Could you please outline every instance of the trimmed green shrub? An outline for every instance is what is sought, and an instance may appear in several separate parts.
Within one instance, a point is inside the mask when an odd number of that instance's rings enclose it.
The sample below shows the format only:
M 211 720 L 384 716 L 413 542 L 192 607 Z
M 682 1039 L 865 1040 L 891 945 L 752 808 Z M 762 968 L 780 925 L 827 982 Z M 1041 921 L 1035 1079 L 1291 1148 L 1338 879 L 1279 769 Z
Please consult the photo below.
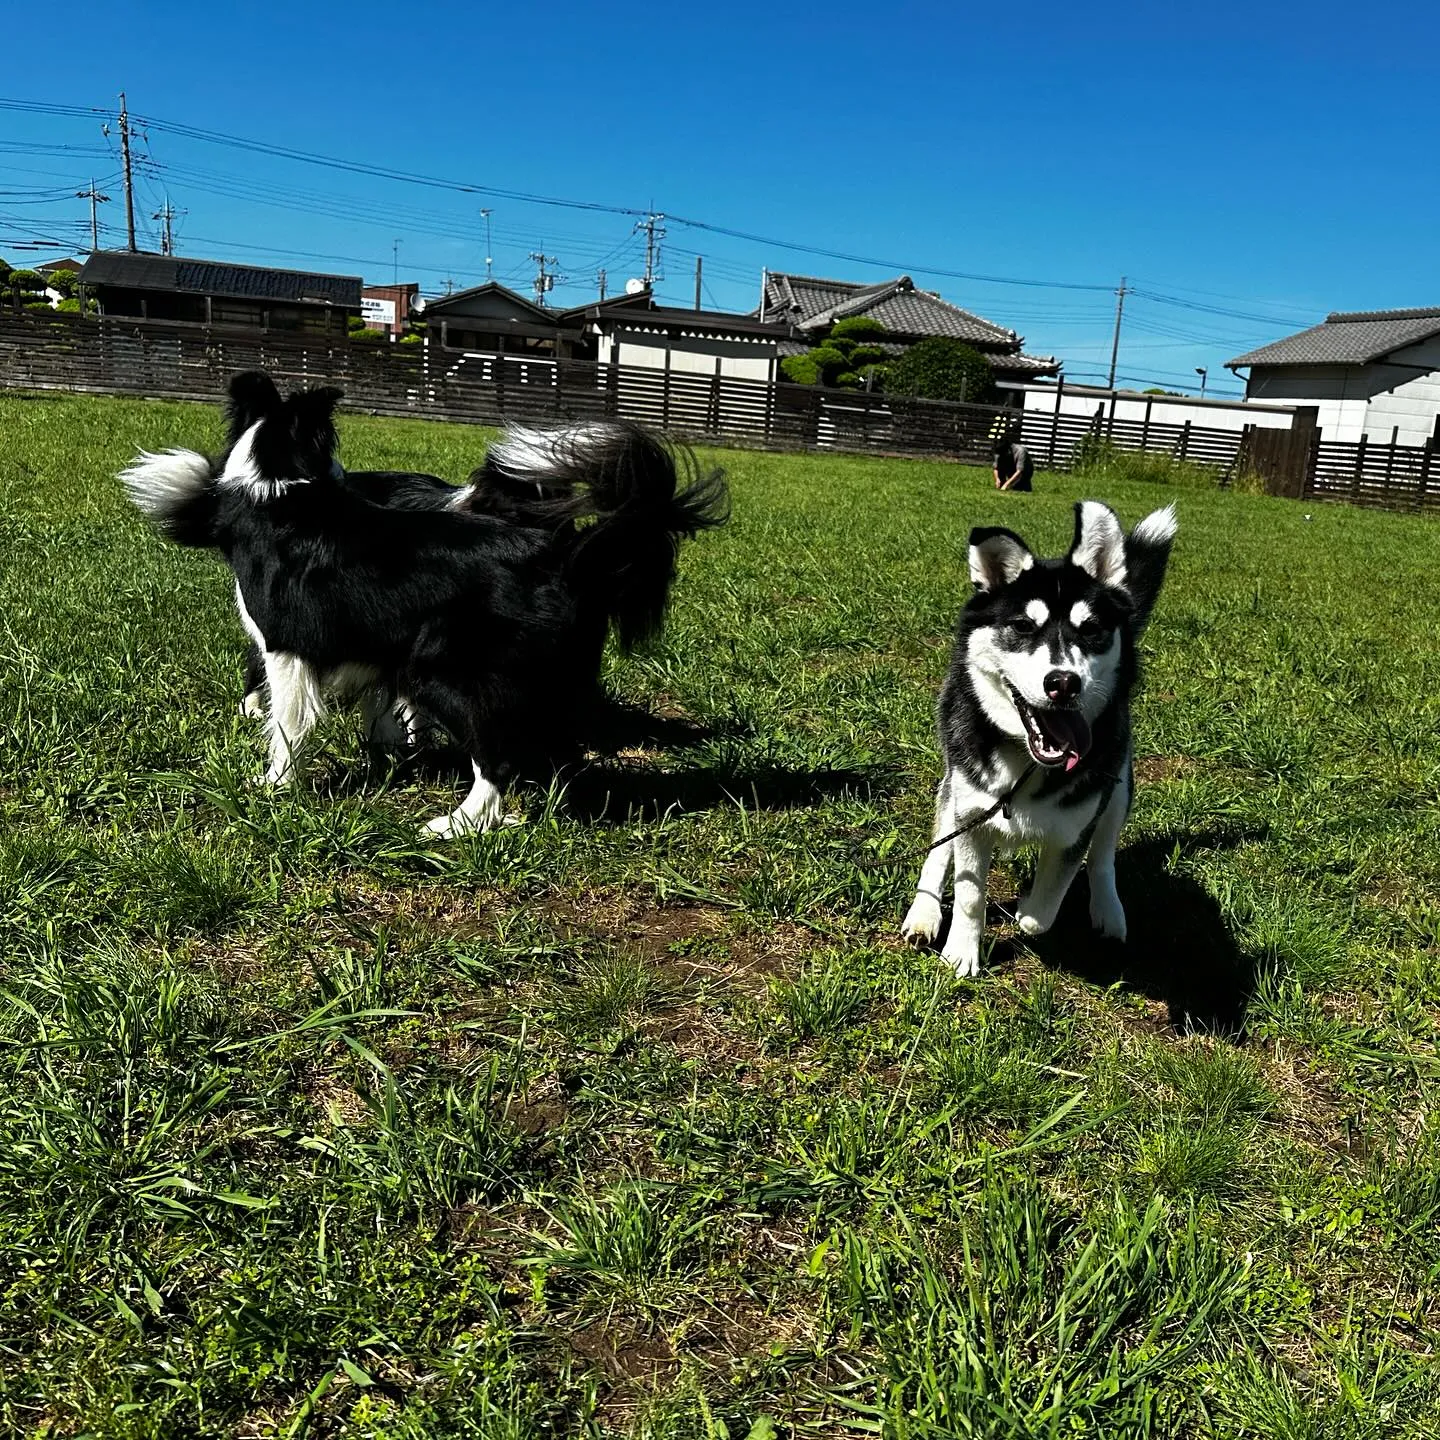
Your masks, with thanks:
M 64 300 L 70 298 L 75 294 L 78 284 L 78 272 L 68 268 L 51 272 L 48 277 L 48 287 L 58 292 Z
M 424 338 L 423 334 L 417 331 L 410 331 L 400 337 L 398 344 L 405 346 L 418 346 L 423 344 Z
M 364 319 L 360 316 L 351 315 L 347 319 L 347 328 L 350 333 L 354 333 L 368 328 Z
M 362 327 L 349 333 L 348 339 L 353 343 L 374 344 L 385 343 L 388 339 L 388 332 L 381 330 Z
M 827 339 L 831 343 L 837 340 L 864 341 L 883 338 L 887 333 L 884 325 L 868 316 L 855 316 L 841 319 L 833 325 Z
M 932 337 L 919 342 L 889 364 L 886 389 L 892 393 L 922 398 L 981 403 L 989 403 L 995 396 L 994 378 L 990 364 L 980 352 L 960 341 L 943 337 Z

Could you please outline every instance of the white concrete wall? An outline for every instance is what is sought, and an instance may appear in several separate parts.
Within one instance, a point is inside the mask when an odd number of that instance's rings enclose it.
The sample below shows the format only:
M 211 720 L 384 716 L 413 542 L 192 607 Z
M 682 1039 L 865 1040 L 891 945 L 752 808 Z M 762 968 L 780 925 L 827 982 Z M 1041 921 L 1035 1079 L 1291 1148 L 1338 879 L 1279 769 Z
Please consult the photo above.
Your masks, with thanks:
M 671 370 L 714 376 L 718 358 L 721 376 L 764 381 L 773 378 L 775 360 L 773 342 L 751 343 L 701 336 L 667 337 L 661 334 L 623 331 L 613 337 L 604 335 L 599 336 L 598 359 L 603 363 L 614 361 L 623 365 L 660 369 L 665 368 L 667 344 L 670 349 Z
M 1240 401 L 1212 401 L 1180 396 L 1148 396 L 1120 390 L 1115 397 L 1116 420 L 1144 422 L 1148 405 L 1151 424 L 1181 426 L 1188 420 L 1196 427 L 1241 430 L 1248 424 L 1287 429 L 1292 423 L 1293 407 L 1266 408 Z M 1060 397 L 1061 414 L 1092 418 L 1099 406 L 1107 417 L 1110 413 L 1111 392 L 1099 388 L 1066 386 Z M 1001 389 L 1023 388 L 1025 410 L 1047 415 L 1054 414 L 1058 389 L 1053 385 L 1012 386 L 1001 380 Z
M 1250 375 L 1247 394 L 1268 403 L 1317 404 L 1324 440 L 1354 442 L 1366 434 L 1372 443 L 1389 443 L 1397 428 L 1399 444 L 1421 445 L 1433 434 L 1440 409 L 1440 341 L 1439 337 L 1394 353 L 1384 362 L 1361 366 L 1311 366 L 1261 367 Z
M 1394 352 L 1380 372 L 1384 380 L 1393 382 L 1389 388 L 1371 396 L 1365 422 L 1371 442 L 1389 443 L 1398 425 L 1398 443 L 1420 446 L 1435 433 L 1436 416 L 1440 414 L 1440 337 Z

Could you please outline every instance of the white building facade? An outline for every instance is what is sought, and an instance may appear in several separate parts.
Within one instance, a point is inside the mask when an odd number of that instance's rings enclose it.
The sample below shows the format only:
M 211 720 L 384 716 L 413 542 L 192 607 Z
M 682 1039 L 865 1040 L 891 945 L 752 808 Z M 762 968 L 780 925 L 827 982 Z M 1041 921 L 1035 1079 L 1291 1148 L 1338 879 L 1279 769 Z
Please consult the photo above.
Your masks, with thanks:
M 1440 413 L 1440 308 L 1371 312 L 1336 312 L 1320 325 L 1226 362 L 1233 371 L 1248 368 L 1246 402 L 1269 405 L 1316 406 L 1323 439 L 1355 443 L 1364 437 L 1374 444 L 1422 445 L 1436 436 Z

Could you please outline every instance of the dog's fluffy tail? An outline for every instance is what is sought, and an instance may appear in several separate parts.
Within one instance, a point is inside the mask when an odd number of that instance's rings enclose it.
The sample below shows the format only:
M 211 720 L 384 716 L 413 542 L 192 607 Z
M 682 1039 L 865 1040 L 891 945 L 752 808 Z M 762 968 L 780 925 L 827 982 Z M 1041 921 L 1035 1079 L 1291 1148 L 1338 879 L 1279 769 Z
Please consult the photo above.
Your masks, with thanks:
M 1137 635 L 1147 622 L 1160 592 L 1166 573 L 1173 542 L 1179 525 L 1173 504 L 1151 513 L 1138 522 L 1125 540 L 1126 586 L 1133 601 L 1135 630 Z
M 158 454 L 142 451 L 119 477 L 133 503 L 167 538 L 181 545 L 203 548 L 214 546 L 217 499 L 211 462 L 199 453 L 184 449 L 171 449 Z
M 579 524 L 570 561 L 589 599 L 602 605 L 623 649 L 631 650 L 662 629 L 681 539 L 723 524 L 729 515 L 728 491 L 722 472 L 702 470 L 690 450 L 667 443 L 637 424 L 605 421 L 584 423 L 553 430 L 510 429 L 490 450 L 485 466 L 472 479 L 472 508 L 538 527 Z

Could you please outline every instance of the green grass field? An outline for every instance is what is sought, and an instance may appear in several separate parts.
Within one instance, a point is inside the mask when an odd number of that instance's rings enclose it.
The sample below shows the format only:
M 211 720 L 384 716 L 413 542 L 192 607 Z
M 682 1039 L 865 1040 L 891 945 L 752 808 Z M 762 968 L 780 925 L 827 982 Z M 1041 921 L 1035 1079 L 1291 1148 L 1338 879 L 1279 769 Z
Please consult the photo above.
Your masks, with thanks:
M 728 453 L 734 523 L 686 548 L 670 629 L 654 653 L 609 667 L 609 684 L 631 704 L 606 755 L 562 790 L 519 792 L 525 826 L 441 848 L 420 842 L 417 825 L 462 794 L 461 773 L 372 762 L 349 714 L 325 722 L 311 779 L 290 795 L 253 789 L 261 736 L 237 715 L 242 639 L 219 560 L 165 546 L 125 506 L 113 473 L 141 446 L 219 444 L 216 411 L 174 404 L 0 394 L 0 1432 L 20 1436 L 747 1437 L 1433 1437 L 1439 1428 L 1440 1162 L 1439 530 L 1433 522 L 1204 490 L 1042 476 L 1035 496 L 995 495 L 985 472 L 922 462 Z M 998 912 L 989 966 L 962 983 L 896 938 L 916 867 L 856 868 L 926 840 L 938 762 L 931 712 L 966 580 L 964 541 L 972 524 L 1009 523 L 1049 554 L 1069 543 L 1072 500 L 1098 487 L 1127 522 L 1174 498 L 1182 525 L 1136 714 L 1139 797 L 1119 858 L 1132 942 L 1116 955 L 1087 939 L 1082 880 L 1054 934 L 1021 946 Z M 463 475 L 483 454 L 477 430 L 344 417 L 345 461 Z M 1029 863 L 1024 855 L 992 876 L 992 900 L 1008 908 Z

